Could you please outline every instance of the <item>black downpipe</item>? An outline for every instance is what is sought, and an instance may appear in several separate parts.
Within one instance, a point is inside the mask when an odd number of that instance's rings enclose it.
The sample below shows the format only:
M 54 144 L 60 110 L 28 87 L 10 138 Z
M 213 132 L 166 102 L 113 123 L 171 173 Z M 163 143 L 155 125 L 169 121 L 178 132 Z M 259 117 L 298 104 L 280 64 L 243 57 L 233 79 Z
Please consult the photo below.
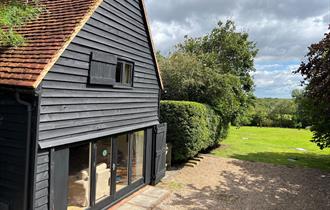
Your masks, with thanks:
M 18 103 L 23 105 L 26 106 L 28 114 L 27 126 L 26 146 L 26 156 L 25 171 L 25 175 L 24 180 L 25 178 L 24 187 L 24 192 L 23 205 L 24 209 L 29 209 L 27 208 L 28 198 L 29 180 L 29 170 L 30 156 L 31 138 L 31 129 L 32 111 L 32 106 L 30 102 L 24 101 L 20 98 L 20 93 L 18 92 L 16 92 L 15 97 L 16 95 L 16 100 Z

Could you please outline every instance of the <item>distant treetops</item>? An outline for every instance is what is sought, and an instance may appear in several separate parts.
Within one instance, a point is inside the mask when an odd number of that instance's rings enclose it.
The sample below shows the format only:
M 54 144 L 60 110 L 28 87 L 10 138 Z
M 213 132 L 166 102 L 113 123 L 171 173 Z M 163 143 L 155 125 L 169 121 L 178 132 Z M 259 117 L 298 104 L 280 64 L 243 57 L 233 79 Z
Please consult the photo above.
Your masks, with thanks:
M 37 0 L 26 1 L 10 0 L 9 1 L 1 2 L 0 5 L 0 47 L 13 47 L 22 45 L 25 41 L 24 37 L 15 30 L 29 21 L 36 19 L 38 17 L 42 10 Z

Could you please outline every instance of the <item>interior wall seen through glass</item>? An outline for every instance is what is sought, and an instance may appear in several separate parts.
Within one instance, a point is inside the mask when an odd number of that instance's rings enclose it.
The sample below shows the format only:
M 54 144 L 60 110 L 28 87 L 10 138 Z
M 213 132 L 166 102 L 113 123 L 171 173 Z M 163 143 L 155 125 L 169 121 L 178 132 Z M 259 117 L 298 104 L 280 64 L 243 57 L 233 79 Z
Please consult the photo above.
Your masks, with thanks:
M 85 209 L 90 206 L 90 143 L 82 146 L 70 148 L 69 153 L 69 168 L 68 191 L 68 210 L 72 210 L 73 209 L 77 210 L 81 210 Z
M 133 182 L 142 178 L 143 178 L 143 173 L 144 153 L 144 144 L 145 132 L 143 131 L 138 131 L 140 132 L 136 132 L 131 135 L 132 155 L 132 182 Z
M 127 134 L 123 134 L 116 137 L 117 154 L 116 173 L 116 191 L 118 191 L 122 189 L 127 186 L 128 186 L 128 174 L 129 154 L 129 147 L 128 136 Z

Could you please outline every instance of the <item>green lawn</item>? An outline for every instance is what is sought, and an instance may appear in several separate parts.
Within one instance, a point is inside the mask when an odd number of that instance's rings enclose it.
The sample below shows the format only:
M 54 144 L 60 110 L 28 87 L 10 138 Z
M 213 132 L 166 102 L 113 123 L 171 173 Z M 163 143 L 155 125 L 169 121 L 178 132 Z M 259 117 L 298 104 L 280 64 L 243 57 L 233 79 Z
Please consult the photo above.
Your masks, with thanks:
M 276 128 L 274 128 L 240 127 L 242 128 L 231 127 L 228 138 L 223 141 L 220 148 L 216 149 L 212 153 L 218 156 L 234 158 L 244 160 L 286 165 L 293 166 L 300 166 L 314 168 L 318 168 L 323 170 L 330 171 L 330 149 L 321 150 L 313 143 L 309 141 L 313 134 L 307 130 Z

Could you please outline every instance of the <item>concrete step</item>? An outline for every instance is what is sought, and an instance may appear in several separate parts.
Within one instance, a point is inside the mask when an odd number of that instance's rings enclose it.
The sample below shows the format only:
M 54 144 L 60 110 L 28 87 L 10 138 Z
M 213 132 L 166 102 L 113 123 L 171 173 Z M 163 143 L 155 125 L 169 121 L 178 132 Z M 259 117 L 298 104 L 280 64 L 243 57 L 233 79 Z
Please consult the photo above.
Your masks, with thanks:
M 119 205 L 115 206 L 108 210 L 151 210 L 153 209 L 164 200 L 168 198 L 171 194 L 169 190 L 167 190 L 152 186 L 146 186 L 146 187 L 142 189 L 136 193 L 134 193 L 134 196 L 132 196 L 126 199 Z

